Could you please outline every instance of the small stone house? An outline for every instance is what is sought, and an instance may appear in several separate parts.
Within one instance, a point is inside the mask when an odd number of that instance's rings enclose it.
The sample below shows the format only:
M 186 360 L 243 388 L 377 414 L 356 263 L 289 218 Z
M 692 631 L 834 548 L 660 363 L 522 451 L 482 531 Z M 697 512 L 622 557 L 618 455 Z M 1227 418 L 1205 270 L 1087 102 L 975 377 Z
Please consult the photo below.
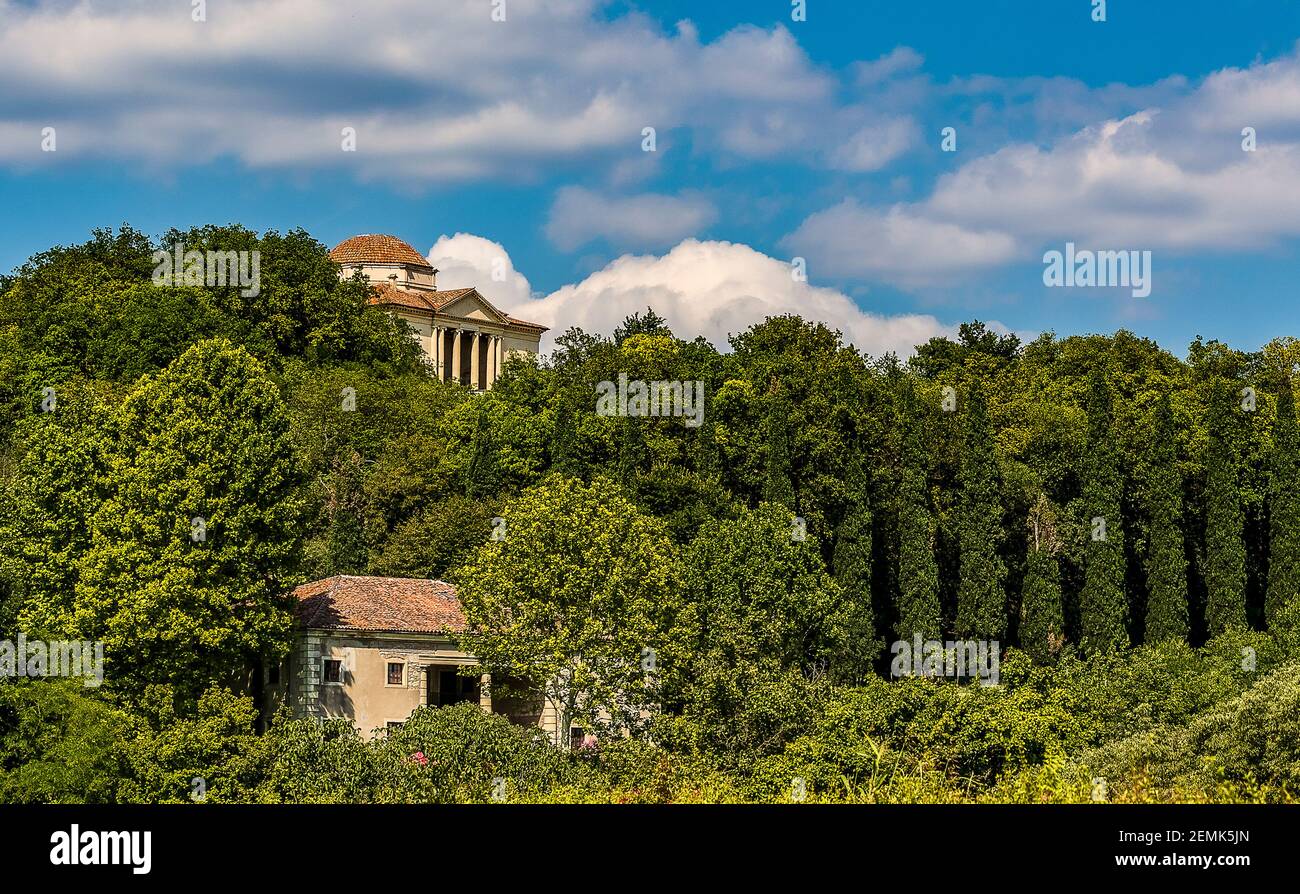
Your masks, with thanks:
M 296 631 L 293 650 L 281 667 L 272 669 L 266 681 L 271 707 L 288 704 L 296 716 L 350 719 L 366 738 L 403 723 L 418 706 L 475 702 L 488 712 L 494 710 L 489 676 L 463 672 L 478 665 L 475 658 L 461 649 L 454 638 L 467 624 L 453 585 L 436 580 L 339 575 L 299 586 L 294 590 Z M 541 697 L 497 703 L 495 709 L 516 723 L 539 726 L 556 742 L 556 713 Z

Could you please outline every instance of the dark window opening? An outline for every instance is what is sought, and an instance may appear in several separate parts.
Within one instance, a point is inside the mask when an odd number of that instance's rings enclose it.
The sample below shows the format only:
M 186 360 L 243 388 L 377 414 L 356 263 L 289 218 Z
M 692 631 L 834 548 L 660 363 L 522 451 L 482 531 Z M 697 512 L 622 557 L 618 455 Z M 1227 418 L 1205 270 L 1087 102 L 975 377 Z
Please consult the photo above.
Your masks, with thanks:
M 477 678 L 461 676 L 453 669 L 430 674 L 430 686 L 437 686 L 436 690 L 430 693 L 429 703 L 440 707 L 463 702 L 477 703 L 479 699 L 479 682 Z
M 343 664 L 342 660 L 334 659 L 324 659 L 324 682 L 329 683 L 343 683 Z

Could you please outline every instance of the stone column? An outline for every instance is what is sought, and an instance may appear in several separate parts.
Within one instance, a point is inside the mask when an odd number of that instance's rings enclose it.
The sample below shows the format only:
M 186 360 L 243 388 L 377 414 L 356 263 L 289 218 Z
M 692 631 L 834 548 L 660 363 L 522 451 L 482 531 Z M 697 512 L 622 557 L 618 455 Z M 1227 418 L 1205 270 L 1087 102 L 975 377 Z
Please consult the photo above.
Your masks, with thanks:
M 431 359 L 435 368 L 436 374 L 439 380 L 442 380 L 441 350 L 441 328 L 433 323 L 432 330 Z
M 481 389 L 482 385 L 480 378 L 480 368 L 481 346 L 483 337 L 481 333 L 476 332 L 471 334 L 470 371 L 470 379 L 471 389 L 476 391 Z
M 505 362 L 504 339 L 504 335 L 499 337 L 498 336 L 496 347 L 496 357 L 497 361 L 498 375 Z
M 498 373 L 496 366 L 496 348 L 497 336 L 489 335 L 487 343 L 487 373 L 486 388 L 491 388 L 495 383 Z
M 459 383 L 460 379 L 462 330 L 458 329 L 453 331 L 452 358 L 452 366 L 451 375 L 452 381 Z

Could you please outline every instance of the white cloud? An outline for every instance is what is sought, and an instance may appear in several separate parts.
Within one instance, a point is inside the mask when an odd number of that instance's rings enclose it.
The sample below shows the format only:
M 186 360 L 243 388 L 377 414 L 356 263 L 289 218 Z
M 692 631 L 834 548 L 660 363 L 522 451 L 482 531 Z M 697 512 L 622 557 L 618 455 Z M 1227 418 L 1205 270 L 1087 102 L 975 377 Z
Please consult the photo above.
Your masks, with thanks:
M 687 239 L 663 255 L 624 255 L 578 283 L 565 286 L 545 296 L 510 308 L 515 315 L 553 327 L 544 349 L 570 325 L 608 334 L 629 315 L 653 307 L 682 338 L 702 335 L 721 348 L 727 348 L 727 335 L 738 333 L 772 315 L 795 313 L 810 321 L 820 321 L 843 332 L 846 340 L 876 357 L 892 350 L 904 357 L 932 336 L 952 334 L 956 328 L 943 325 L 932 316 L 914 314 L 887 316 L 862 311 L 846 294 L 795 280 L 789 263 L 736 243 Z
M 105 157 L 168 165 L 200 164 L 228 156 L 252 167 L 351 169 L 362 179 L 402 180 L 418 184 L 490 177 L 530 180 L 565 169 L 627 178 L 645 126 L 657 127 L 666 148 L 675 129 L 689 130 L 692 145 L 744 157 L 804 154 L 814 165 L 864 125 L 866 112 L 839 106 L 837 77 L 813 64 L 786 27 L 739 26 L 705 43 L 688 21 L 669 31 L 639 12 L 611 18 L 601 0 L 509 0 L 506 22 L 493 22 L 486 0 L 376 0 L 362 7 L 309 0 L 231 0 L 209 5 L 207 22 L 192 22 L 190 5 L 169 0 L 128 0 L 99 4 L 59 0 L 36 6 L 14 0 L 0 0 L 0 163 L 24 164 L 38 152 L 40 127 L 78 124 L 87 138 L 60 143 L 60 158 Z M 357 128 L 357 152 L 341 151 L 341 128 Z
M 938 180 L 929 196 L 918 201 L 888 206 L 866 206 L 852 199 L 810 215 L 782 244 L 807 257 L 815 274 L 882 279 L 905 287 L 947 283 L 950 275 L 1015 262 L 1037 262 L 1042 246 L 1072 241 L 1086 247 L 1173 252 L 1262 250 L 1300 232 L 1300 52 L 1274 62 L 1215 73 L 1185 96 L 1169 96 L 1166 105 L 1093 124 L 1048 144 L 1015 143 L 972 159 Z M 1241 129 L 1259 122 L 1258 151 L 1242 152 Z
M 920 68 L 925 58 L 911 47 L 900 46 L 876 60 L 859 62 L 852 66 L 856 82 L 861 86 L 873 86 L 904 73 L 908 73 Z
M 856 172 L 870 172 L 880 170 L 912 148 L 920 139 L 919 128 L 914 120 L 907 118 L 896 118 L 864 126 L 831 152 L 830 158 L 833 168 Z
M 906 286 L 942 284 L 959 274 L 1008 263 L 1018 255 L 1014 238 L 993 229 L 973 230 L 925 215 L 923 209 L 900 203 L 884 210 L 866 207 L 849 198 L 839 204 L 810 216 L 781 245 L 808 259 L 814 275 L 876 278 Z
M 674 244 L 689 235 L 696 235 L 716 220 L 717 212 L 713 204 L 702 196 L 691 194 L 679 196 L 644 194 L 619 197 L 604 196 L 579 187 L 569 187 L 559 191 L 551 210 L 545 233 L 553 244 L 565 251 L 571 251 L 600 237 L 617 247 L 658 248 Z
M 500 309 L 505 310 L 525 304 L 533 297 L 531 286 L 525 276 L 516 270 L 508 252 L 500 243 L 470 233 L 457 233 L 452 236 L 442 235 L 427 253 L 428 261 L 438 270 L 437 283 L 440 290 L 473 287 Z

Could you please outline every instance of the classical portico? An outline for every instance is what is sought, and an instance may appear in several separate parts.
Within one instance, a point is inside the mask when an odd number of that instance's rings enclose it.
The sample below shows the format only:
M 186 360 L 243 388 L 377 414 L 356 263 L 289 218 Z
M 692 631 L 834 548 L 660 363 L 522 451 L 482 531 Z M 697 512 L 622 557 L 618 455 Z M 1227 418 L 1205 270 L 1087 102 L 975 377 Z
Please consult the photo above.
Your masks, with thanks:
M 488 390 L 497 379 L 509 358 L 518 355 L 536 355 L 545 326 L 514 318 L 496 308 L 473 287 L 439 291 L 436 285 L 437 270 L 408 244 L 393 236 L 363 235 L 346 240 L 331 251 L 331 257 L 342 266 L 340 276 L 347 278 L 359 272 L 374 285 L 370 303 L 380 305 L 412 328 L 427 361 L 441 380 L 461 383 L 476 391 Z

